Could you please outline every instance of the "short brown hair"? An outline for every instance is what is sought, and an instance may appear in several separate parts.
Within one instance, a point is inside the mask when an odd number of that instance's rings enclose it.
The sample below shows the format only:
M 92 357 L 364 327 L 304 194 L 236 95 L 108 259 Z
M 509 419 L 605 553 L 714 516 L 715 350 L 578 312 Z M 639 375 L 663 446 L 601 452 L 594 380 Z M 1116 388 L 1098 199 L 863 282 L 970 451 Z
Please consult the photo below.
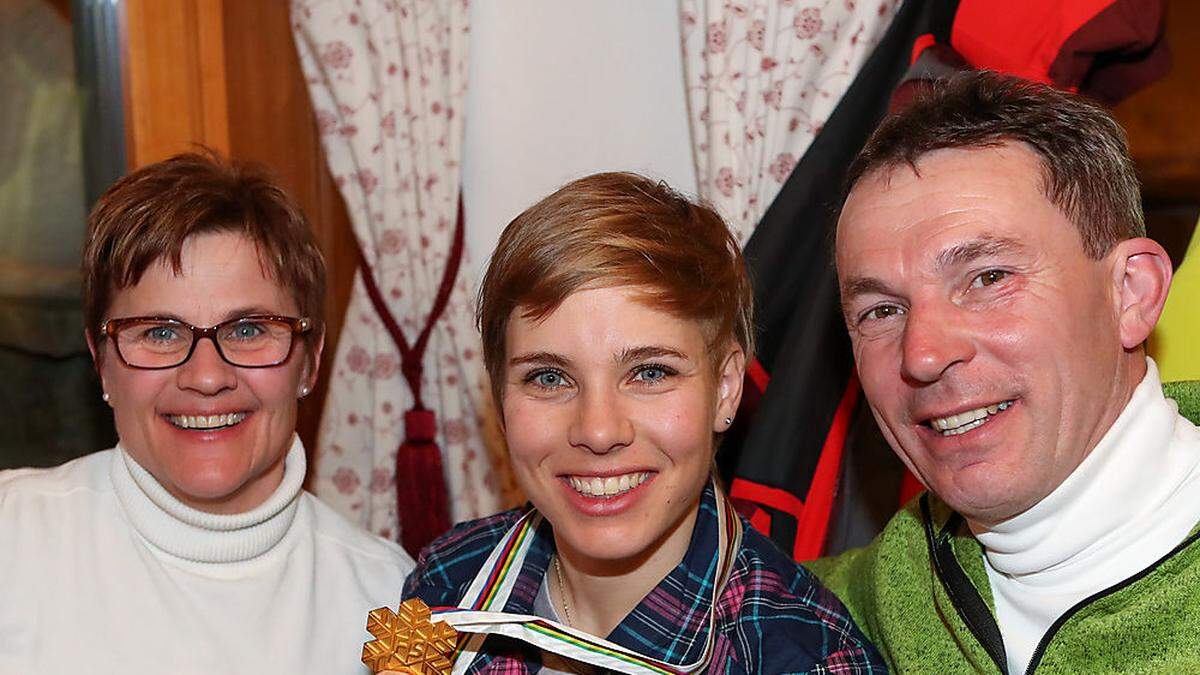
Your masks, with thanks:
M 136 284 L 149 266 L 158 261 L 169 261 L 176 273 L 180 273 L 182 249 L 188 238 L 203 233 L 226 232 L 239 233 L 254 242 L 265 265 L 276 281 L 291 291 L 302 315 L 312 319 L 317 329 L 305 335 L 310 344 L 322 334 L 325 285 L 325 264 L 306 218 L 294 200 L 276 184 L 262 166 L 227 161 L 212 152 L 182 154 L 139 169 L 120 179 L 101 196 L 89 217 L 82 262 L 84 315 L 89 338 L 96 341 L 114 292 Z
M 968 71 L 927 86 L 910 106 L 882 121 L 848 171 L 846 193 L 867 173 L 906 164 L 914 169 L 921 156 L 938 149 L 995 147 L 1007 142 L 1022 142 L 1039 156 L 1043 169 L 1043 193 L 1078 227 L 1086 253 L 1094 259 L 1102 258 L 1118 241 L 1146 235 L 1138 179 L 1128 148 L 1125 132 L 1109 113 L 1084 98 L 1044 85 L 988 71 Z
M 732 338 L 740 345 L 749 360 L 753 355 L 752 293 L 740 249 L 723 220 L 711 207 L 689 200 L 665 184 L 633 173 L 599 173 L 573 181 L 524 211 L 507 226 L 488 265 L 478 296 L 477 320 L 482 336 L 485 362 L 496 401 L 500 403 L 506 356 L 506 330 L 514 309 L 523 308 L 526 318 L 543 319 L 571 294 L 586 287 L 638 286 L 646 289 L 645 301 L 651 306 L 703 324 L 710 350 L 715 350 Z

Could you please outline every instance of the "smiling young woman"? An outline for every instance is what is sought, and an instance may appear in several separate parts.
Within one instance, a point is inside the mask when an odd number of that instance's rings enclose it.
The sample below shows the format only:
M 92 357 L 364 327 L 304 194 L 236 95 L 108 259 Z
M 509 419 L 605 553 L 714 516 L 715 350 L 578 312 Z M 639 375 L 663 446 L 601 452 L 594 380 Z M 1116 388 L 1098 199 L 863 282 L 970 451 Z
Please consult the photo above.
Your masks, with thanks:
M 518 216 L 504 231 L 481 287 L 478 310 L 485 358 L 515 473 L 531 506 L 464 524 L 427 547 L 403 594 L 421 599 L 465 635 L 462 656 L 476 668 L 539 664 L 544 672 L 575 672 L 586 664 L 623 672 L 798 672 L 829 663 L 852 664 L 864 673 L 879 668 L 879 659 L 836 600 L 736 514 L 712 475 L 714 453 L 738 406 L 746 362 L 752 354 L 751 292 L 739 249 L 718 214 L 659 183 L 629 173 L 607 173 L 573 181 Z

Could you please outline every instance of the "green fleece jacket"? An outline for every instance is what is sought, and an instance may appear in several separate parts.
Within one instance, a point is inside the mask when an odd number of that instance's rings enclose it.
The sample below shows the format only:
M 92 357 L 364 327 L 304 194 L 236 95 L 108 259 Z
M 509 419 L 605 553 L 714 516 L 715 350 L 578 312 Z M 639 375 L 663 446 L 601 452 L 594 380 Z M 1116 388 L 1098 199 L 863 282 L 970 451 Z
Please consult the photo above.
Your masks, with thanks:
M 901 673 L 1008 673 L 981 546 L 958 514 L 926 492 L 897 513 L 875 541 L 863 548 L 806 564 L 848 607 L 857 623 L 878 648 L 893 671 Z M 1051 626 L 1031 661 L 1028 673 L 1200 673 L 1200 526 L 1183 543 L 1146 570 L 1077 604 Z M 1164 384 L 1164 392 L 1180 404 L 1180 413 L 1200 424 L 1200 382 Z

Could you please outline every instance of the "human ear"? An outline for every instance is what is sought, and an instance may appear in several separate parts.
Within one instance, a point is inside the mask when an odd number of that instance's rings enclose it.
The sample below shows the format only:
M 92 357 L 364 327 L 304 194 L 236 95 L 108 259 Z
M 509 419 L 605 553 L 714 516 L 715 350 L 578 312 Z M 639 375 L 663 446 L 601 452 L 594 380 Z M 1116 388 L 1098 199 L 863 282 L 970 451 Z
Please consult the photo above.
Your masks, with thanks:
M 1108 256 L 1113 262 L 1113 279 L 1119 300 L 1118 315 L 1118 325 L 1123 347 L 1128 350 L 1136 349 L 1148 338 L 1157 322 L 1165 304 L 1172 276 L 1172 266 L 1168 255 L 1161 245 L 1151 239 L 1142 237 L 1126 240 L 1116 244 Z
M 94 337 L 91 332 L 85 330 L 85 338 L 101 388 L 103 401 L 111 406 L 108 393 L 104 381 L 102 366 L 102 357 L 103 353 L 100 348 L 96 343 Z
M 321 331 L 313 343 L 306 351 L 307 351 L 304 369 L 301 376 L 303 396 L 314 389 L 319 372 L 319 367 L 323 350 L 325 338 L 324 328 L 322 327 Z
M 735 343 L 730 349 L 721 364 L 717 372 L 717 403 L 713 423 L 713 430 L 718 433 L 727 431 L 731 424 L 725 420 L 732 420 L 736 414 L 741 399 L 746 367 L 746 358 L 743 349 Z

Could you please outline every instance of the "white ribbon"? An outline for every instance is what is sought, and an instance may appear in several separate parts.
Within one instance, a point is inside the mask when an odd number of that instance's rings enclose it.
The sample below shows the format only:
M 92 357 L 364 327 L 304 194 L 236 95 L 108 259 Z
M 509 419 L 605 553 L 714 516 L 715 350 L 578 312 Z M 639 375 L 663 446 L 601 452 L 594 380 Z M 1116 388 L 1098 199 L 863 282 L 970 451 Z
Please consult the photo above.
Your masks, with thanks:
M 696 662 L 684 665 L 675 665 L 651 658 L 625 647 L 554 621 L 536 616 L 506 613 L 498 610 L 506 606 L 543 517 L 536 511 L 529 512 L 509 530 L 493 550 L 471 584 L 457 608 L 434 610 L 434 617 L 471 636 L 456 658 L 453 675 L 462 675 L 478 656 L 488 634 L 508 636 L 573 660 L 632 675 L 661 675 L 665 673 L 695 673 L 706 667 L 712 657 L 715 643 L 717 602 L 729 576 L 735 556 L 741 545 L 742 527 L 736 515 L 732 516 L 726 498 L 714 484 L 718 528 L 718 558 L 721 566 L 713 586 L 708 613 L 708 632 L 704 650 Z M 472 609 L 489 590 L 488 583 L 493 571 L 506 563 L 501 559 L 510 542 L 522 534 L 523 529 L 526 535 L 509 556 L 509 566 L 490 598 L 485 599 L 478 610 Z

